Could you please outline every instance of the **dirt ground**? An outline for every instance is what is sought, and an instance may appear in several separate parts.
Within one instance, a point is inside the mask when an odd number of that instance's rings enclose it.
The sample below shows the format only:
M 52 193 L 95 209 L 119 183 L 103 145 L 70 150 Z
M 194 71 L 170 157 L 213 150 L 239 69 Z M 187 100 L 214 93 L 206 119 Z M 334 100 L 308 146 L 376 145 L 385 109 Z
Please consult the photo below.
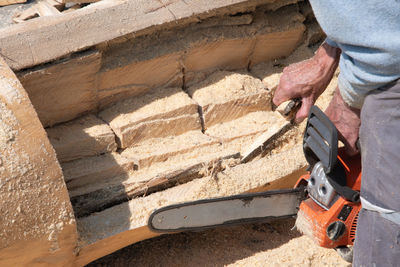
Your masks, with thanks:
M 193 232 L 167 235 L 137 243 L 91 263 L 88 267 L 107 266 L 187 266 L 193 267 L 198 266 L 352 266 L 346 262 L 332 249 L 319 248 L 307 237 L 292 229 L 295 223 L 294 219 L 276 221 L 271 223 L 245 225 L 216 229 L 199 232 Z

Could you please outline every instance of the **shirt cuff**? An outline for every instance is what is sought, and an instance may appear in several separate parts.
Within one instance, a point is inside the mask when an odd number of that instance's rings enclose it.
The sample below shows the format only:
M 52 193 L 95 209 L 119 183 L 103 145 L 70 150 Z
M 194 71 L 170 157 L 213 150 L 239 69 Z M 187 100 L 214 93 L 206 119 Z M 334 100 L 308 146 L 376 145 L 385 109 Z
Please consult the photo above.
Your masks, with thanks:
M 333 47 L 339 48 L 338 44 L 329 38 L 327 37 L 325 40 L 325 42 L 329 45 Z
M 345 80 L 341 74 L 339 74 L 338 83 L 339 90 L 341 95 L 343 99 L 349 106 L 354 108 L 361 109 L 363 103 L 366 96 L 357 90 L 353 88 L 347 80 Z

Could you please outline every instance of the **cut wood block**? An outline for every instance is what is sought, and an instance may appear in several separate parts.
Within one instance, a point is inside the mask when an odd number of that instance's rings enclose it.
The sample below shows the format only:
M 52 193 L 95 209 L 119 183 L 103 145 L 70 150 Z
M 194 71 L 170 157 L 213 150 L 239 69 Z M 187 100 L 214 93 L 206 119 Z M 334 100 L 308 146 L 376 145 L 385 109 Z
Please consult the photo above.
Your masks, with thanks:
M 81 250 L 81 256 L 90 255 L 91 251 L 100 250 L 106 243 L 108 252 L 114 251 L 131 243 L 139 241 L 156 236 L 147 227 L 147 221 L 151 212 L 155 209 L 168 205 L 189 201 L 214 197 L 227 196 L 241 193 L 261 188 L 266 191 L 269 188 L 289 188 L 293 186 L 298 177 L 292 173 L 299 174 L 302 169 L 306 164 L 303 155 L 302 146 L 299 145 L 294 148 L 283 153 L 274 155 L 266 158 L 246 164 L 238 165 L 219 174 L 217 179 L 213 177 L 208 177 L 194 180 L 190 182 L 141 198 L 137 198 L 84 218 L 78 219 L 78 227 L 82 244 L 86 245 Z M 136 231 L 139 238 L 133 239 L 129 239 Z M 289 176 L 290 182 L 287 181 Z
M 254 111 L 271 110 L 271 98 L 269 90 L 265 88 L 260 80 L 249 75 L 245 74 L 222 71 L 212 74 L 209 78 L 202 82 L 188 88 L 188 92 L 196 102 L 200 105 L 205 129 L 215 124 L 232 120 L 240 117 Z
M 98 155 L 104 153 L 116 151 L 117 147 L 115 140 L 115 136 L 110 127 L 102 121 L 93 115 L 88 115 L 81 118 L 47 129 L 46 130 L 50 141 L 56 151 L 58 160 L 64 162 L 74 160 L 85 157 Z
M 99 156 L 89 157 L 73 161 L 67 162 L 62 165 L 65 181 L 69 190 L 88 184 L 100 182 L 104 180 L 110 179 L 115 176 L 126 175 L 126 176 L 131 172 L 137 169 L 137 164 L 131 159 L 127 159 L 121 156 L 117 153 L 113 152 L 113 153 L 104 154 Z
M 94 109 L 98 106 L 96 98 L 97 94 L 95 83 L 94 74 L 100 69 L 100 53 L 96 51 L 89 51 L 71 59 L 47 66 L 43 66 L 36 70 L 19 73 L 18 77 L 26 90 L 35 108 L 44 127 L 51 126 L 57 123 L 64 122 L 76 118 L 81 114 Z
M 99 100 L 101 107 L 117 100 L 132 96 L 138 95 L 153 88 L 157 87 L 164 86 L 174 79 L 177 75 L 181 75 L 180 57 L 182 56 L 178 53 L 173 53 L 152 59 L 143 61 L 133 62 L 124 66 L 120 66 L 115 62 L 118 61 L 118 57 L 113 58 L 113 64 L 117 66 L 110 67 L 110 62 L 107 63 L 107 69 L 103 70 L 98 74 L 99 89 Z M 176 81 L 177 84 L 170 83 L 170 86 L 182 87 L 182 79 Z M 135 55 L 124 54 L 123 57 L 134 57 Z
M 165 161 L 169 158 L 180 153 L 186 153 L 202 146 L 210 145 L 218 142 L 217 140 L 206 135 L 199 131 L 190 131 L 181 135 L 175 136 L 170 136 L 162 138 L 154 138 L 145 140 L 134 146 L 126 149 L 120 154 L 127 158 L 132 158 L 137 160 L 139 164 L 139 168 L 146 168 L 156 162 L 160 162 Z
M 198 113 L 198 107 L 193 100 L 179 88 L 158 88 L 146 94 L 128 99 L 120 102 L 105 110 L 100 112 L 99 116 L 110 125 L 117 137 L 121 148 L 125 148 L 146 139 L 182 134 L 191 130 L 201 129 L 200 119 Z

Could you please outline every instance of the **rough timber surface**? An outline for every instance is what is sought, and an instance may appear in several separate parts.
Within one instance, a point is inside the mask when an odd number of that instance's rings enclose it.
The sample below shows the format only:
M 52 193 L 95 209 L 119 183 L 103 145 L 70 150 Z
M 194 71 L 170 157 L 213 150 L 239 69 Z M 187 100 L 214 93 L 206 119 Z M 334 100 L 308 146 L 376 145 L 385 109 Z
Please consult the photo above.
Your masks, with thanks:
M 77 243 L 76 223 L 60 167 L 53 149 L 30 101 L 27 94 L 15 75 L 7 65 L 4 60 L 0 58 L 0 195 L 0 211 L 2 215 L 0 235 L 0 266 L 29 266 L 39 262 L 44 266 L 53 266 L 54 264 L 68 266 L 72 265 L 75 256 L 74 253 Z
M 126 1 L 101 1 L 90 5 L 84 8 L 63 15 L 46 18 L 39 18 L 20 24 L 0 29 L 0 42 L 1 52 L 12 69 L 17 70 L 44 63 L 67 55 L 106 41 L 132 33 L 140 33 L 149 28 L 165 26 L 173 22 L 195 21 L 199 19 L 213 16 L 217 14 L 227 14 L 250 9 L 255 6 L 264 3 L 273 3 L 278 1 L 268 0 L 220 0 L 216 1 L 194 0 L 159 1 L 155 0 L 128 0 Z
M 50 128 L 46 129 L 48 137 L 56 152 L 59 162 L 64 162 L 74 160 L 85 157 L 94 156 L 109 152 L 116 151 L 117 147 L 114 134 L 109 126 L 93 115 L 88 115 L 78 119 Z

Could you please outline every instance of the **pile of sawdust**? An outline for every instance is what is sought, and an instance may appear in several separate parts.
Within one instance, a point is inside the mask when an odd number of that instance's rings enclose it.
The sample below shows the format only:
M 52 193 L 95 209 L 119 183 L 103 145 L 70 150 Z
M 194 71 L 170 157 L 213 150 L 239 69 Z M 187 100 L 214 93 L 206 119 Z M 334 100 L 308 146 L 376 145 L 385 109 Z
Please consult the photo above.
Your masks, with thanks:
M 194 233 L 185 233 L 164 236 L 138 243 L 91 263 L 88 267 L 101 266 L 185 266 L 290 266 L 329 266 L 345 267 L 352 266 L 341 258 L 333 249 L 326 249 L 316 246 L 309 238 L 300 235 L 297 231 L 292 230 L 294 219 L 269 223 L 229 227 Z

